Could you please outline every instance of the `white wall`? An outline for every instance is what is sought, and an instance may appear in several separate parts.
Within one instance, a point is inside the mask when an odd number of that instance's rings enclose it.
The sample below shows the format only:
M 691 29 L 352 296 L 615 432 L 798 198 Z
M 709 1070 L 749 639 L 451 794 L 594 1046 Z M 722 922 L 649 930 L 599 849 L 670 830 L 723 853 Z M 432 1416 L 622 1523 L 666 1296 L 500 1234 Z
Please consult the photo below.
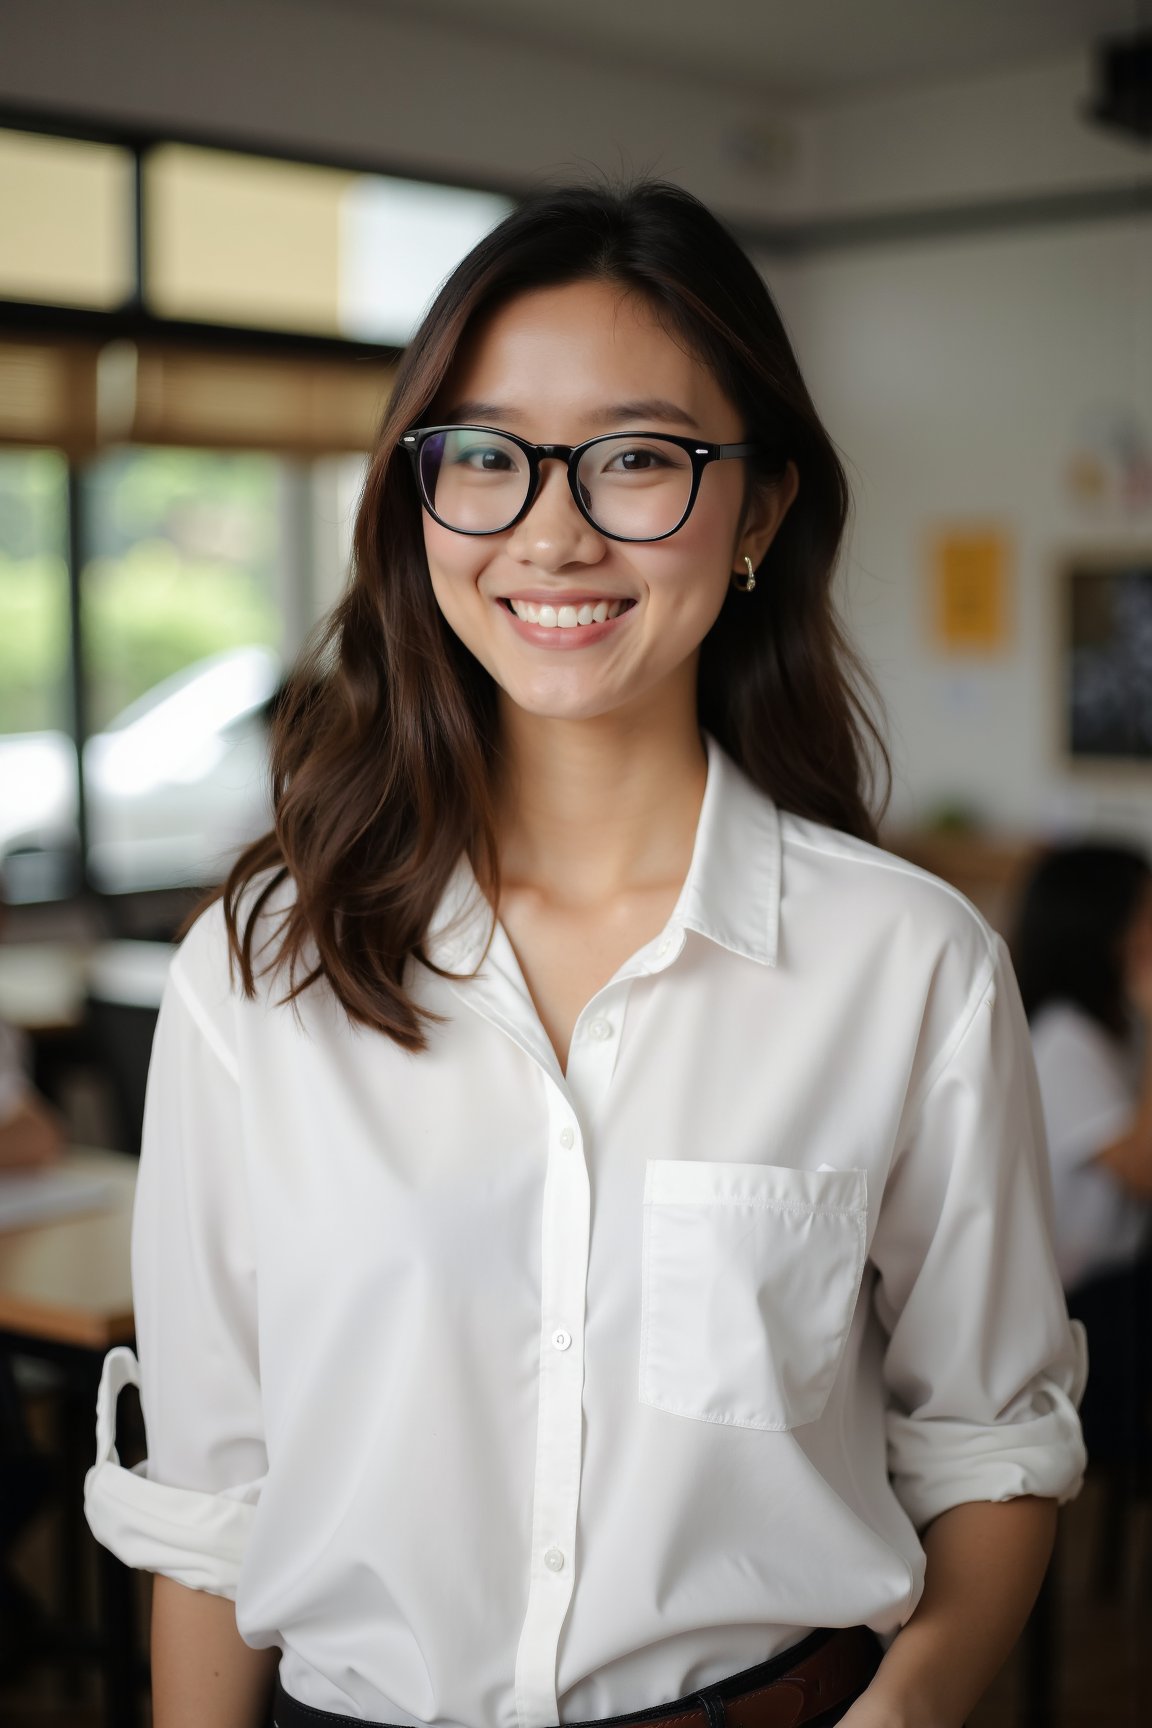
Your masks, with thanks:
M 1067 463 L 1104 417 L 1122 411 L 1135 420 L 1152 446 L 1152 221 L 1134 219 L 962 241 L 909 244 L 836 254 L 779 272 L 766 265 L 820 413 L 847 463 L 857 509 L 842 581 L 847 614 L 888 703 L 896 771 L 892 819 L 911 820 L 947 798 L 967 801 L 1004 829 L 1089 824 L 1152 833 L 1152 767 L 1127 774 L 1070 767 L 1061 755 L 1056 640 L 1059 565 L 1068 552 L 1139 548 L 1152 553 L 1152 508 L 1128 512 L 1116 501 L 1088 507 L 1066 485 Z M 947 656 L 934 647 L 929 626 L 929 561 L 923 537 L 935 526 L 988 524 L 1006 528 L 1016 548 L 1012 640 L 1000 654 Z
M 843 101 L 810 113 L 811 136 L 806 215 L 859 214 L 956 205 L 1020 196 L 1089 191 L 1104 186 L 1152 184 L 1152 158 L 1146 148 L 1084 119 L 1094 93 L 1095 67 L 1088 53 L 888 95 Z

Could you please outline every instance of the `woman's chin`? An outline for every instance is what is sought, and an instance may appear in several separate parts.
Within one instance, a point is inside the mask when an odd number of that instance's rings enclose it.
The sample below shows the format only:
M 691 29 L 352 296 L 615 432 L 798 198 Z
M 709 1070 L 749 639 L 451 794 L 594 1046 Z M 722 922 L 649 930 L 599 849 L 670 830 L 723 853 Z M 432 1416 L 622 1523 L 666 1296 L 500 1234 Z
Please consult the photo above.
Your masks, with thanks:
M 576 695 L 566 698 L 559 696 L 555 693 L 505 692 L 505 698 L 520 714 L 544 721 L 564 721 L 575 722 L 599 719 L 625 706 L 623 702 L 602 697 L 598 700 L 586 695 Z

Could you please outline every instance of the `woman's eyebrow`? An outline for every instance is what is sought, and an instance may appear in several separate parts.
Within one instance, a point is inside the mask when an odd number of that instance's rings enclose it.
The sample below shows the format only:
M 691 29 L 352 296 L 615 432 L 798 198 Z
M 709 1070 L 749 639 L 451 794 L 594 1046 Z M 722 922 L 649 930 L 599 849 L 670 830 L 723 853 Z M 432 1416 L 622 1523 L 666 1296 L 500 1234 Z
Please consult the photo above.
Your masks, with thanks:
M 666 399 L 658 398 L 647 398 L 609 405 L 597 411 L 595 418 L 611 421 L 619 420 L 637 422 L 649 421 L 682 423 L 694 431 L 700 431 L 698 423 L 682 406 Z
M 588 425 L 628 423 L 638 426 L 646 422 L 673 423 L 682 424 L 699 433 L 699 424 L 682 406 L 663 398 L 646 398 L 604 405 L 590 411 L 583 417 Z M 508 406 L 474 399 L 469 399 L 456 403 L 446 414 L 446 424 L 514 424 L 525 417 L 521 412 Z
M 509 421 L 514 422 L 522 417 L 516 410 L 492 403 L 473 399 L 466 399 L 456 404 L 445 412 L 445 424 L 488 424 L 500 421 Z

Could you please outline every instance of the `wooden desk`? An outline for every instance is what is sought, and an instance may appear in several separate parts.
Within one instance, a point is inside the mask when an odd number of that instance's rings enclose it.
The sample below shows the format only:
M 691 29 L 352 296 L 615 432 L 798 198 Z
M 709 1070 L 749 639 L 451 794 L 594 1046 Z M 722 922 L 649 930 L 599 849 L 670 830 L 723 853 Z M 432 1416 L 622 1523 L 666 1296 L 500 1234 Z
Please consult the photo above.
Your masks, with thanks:
M 138 1161 L 125 1153 L 71 1147 L 63 1156 L 62 1166 L 108 1183 L 109 1208 L 0 1231 L 0 1330 L 101 1352 L 133 1338 L 130 1266 L 130 1227 Z

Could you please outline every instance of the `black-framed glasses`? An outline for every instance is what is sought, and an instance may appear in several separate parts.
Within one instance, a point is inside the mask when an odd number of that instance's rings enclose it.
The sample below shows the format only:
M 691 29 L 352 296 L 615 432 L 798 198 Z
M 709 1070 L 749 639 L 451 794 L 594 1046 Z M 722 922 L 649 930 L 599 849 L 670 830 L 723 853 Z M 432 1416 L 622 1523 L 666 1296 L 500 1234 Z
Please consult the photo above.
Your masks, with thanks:
M 760 448 L 754 443 L 720 444 L 682 436 L 642 431 L 600 435 L 575 446 L 531 443 L 510 433 L 483 426 L 450 425 L 414 428 L 404 432 L 399 443 L 412 457 L 423 505 L 438 523 L 455 532 L 472 535 L 494 534 L 511 528 L 528 512 L 540 488 L 542 460 L 553 459 L 566 462 L 570 491 L 581 514 L 599 534 L 621 541 L 656 541 L 667 537 L 683 526 L 695 503 L 704 469 L 710 462 L 748 457 Z

